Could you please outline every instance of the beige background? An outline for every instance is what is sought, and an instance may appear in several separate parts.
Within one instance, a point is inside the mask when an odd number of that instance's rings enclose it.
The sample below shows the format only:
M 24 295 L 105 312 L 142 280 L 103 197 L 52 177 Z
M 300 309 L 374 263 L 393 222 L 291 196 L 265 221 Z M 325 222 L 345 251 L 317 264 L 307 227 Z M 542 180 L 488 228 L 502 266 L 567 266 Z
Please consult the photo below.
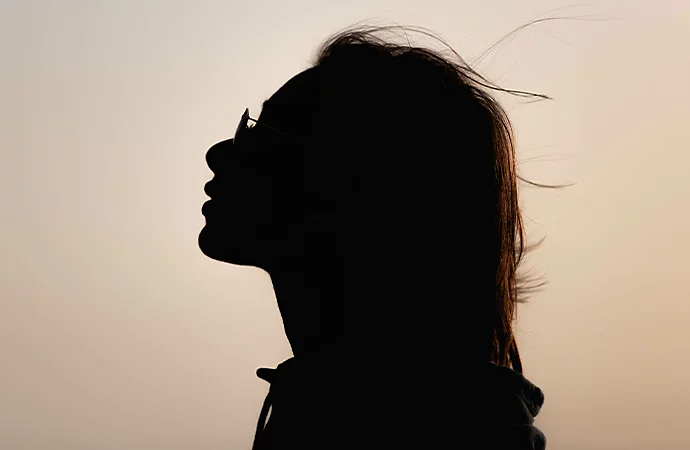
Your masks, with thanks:
M 601 2 L 584 5 L 550 0 L 300 1 L 0 1 L 0 215 L 0 450 L 71 450 L 248 449 L 267 385 L 253 374 L 258 366 L 273 366 L 290 356 L 269 278 L 264 271 L 221 264 L 203 257 L 196 244 L 202 224 L 203 184 L 211 177 L 203 157 L 209 145 L 230 137 L 245 106 L 258 116 L 261 102 L 307 63 L 319 43 L 330 33 L 355 22 L 419 24 L 441 33 L 470 62 L 507 33 L 537 17 L 571 17 L 526 28 L 478 61 L 474 66 L 506 88 L 549 94 L 557 101 L 527 104 L 521 98 L 499 95 L 514 121 L 523 176 L 545 183 L 578 183 L 562 192 L 523 188 L 523 204 L 532 241 L 546 235 L 546 244 L 527 259 L 525 268 L 545 273 L 551 284 L 520 311 L 519 337 L 528 377 L 546 391 L 546 404 L 537 422 L 549 438 L 549 449 L 677 450 L 690 448 L 690 397 L 688 259 L 690 218 L 688 164 L 690 2 L 674 0 Z

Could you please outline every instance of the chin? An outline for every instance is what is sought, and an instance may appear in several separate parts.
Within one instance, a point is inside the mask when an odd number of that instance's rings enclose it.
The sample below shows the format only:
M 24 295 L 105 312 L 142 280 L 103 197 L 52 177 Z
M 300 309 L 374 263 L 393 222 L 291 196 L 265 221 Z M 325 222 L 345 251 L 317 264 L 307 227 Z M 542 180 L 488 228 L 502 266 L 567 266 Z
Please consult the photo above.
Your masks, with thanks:
M 218 261 L 236 265 L 244 266 L 261 267 L 254 253 L 236 243 L 227 242 L 227 229 L 215 230 L 214 227 L 207 224 L 201 231 L 198 238 L 198 244 L 200 249 L 205 256 Z
M 199 234 L 198 239 L 198 244 L 200 249 L 204 255 L 210 258 L 218 260 L 222 260 L 221 256 L 223 252 L 221 250 L 223 247 L 219 241 L 215 238 L 213 233 L 212 228 L 207 225 L 206 224 Z

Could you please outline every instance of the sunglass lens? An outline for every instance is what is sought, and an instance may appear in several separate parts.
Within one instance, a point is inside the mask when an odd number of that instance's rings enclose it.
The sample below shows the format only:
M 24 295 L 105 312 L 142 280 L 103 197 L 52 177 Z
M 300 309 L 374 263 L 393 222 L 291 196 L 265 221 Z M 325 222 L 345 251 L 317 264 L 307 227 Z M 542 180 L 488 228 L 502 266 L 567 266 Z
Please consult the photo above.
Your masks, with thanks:
M 247 130 L 247 124 L 249 117 L 249 108 L 243 112 L 240 122 L 241 123 L 237 124 L 237 129 L 235 130 L 235 134 L 234 143 L 241 142 L 245 131 Z

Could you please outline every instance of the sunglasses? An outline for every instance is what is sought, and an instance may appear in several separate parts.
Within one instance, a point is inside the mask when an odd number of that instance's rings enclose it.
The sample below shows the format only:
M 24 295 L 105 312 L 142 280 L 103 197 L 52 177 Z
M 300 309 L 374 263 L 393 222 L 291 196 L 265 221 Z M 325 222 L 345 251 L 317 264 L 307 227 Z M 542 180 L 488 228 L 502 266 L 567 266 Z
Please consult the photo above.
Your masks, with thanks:
M 239 123 L 235 132 L 233 143 L 240 145 L 247 141 L 248 133 L 251 127 L 249 125 L 249 121 L 251 121 L 256 125 L 258 125 L 279 134 L 292 140 L 300 140 L 295 136 L 261 122 L 256 119 L 250 117 L 248 108 L 247 107 L 242 115 Z

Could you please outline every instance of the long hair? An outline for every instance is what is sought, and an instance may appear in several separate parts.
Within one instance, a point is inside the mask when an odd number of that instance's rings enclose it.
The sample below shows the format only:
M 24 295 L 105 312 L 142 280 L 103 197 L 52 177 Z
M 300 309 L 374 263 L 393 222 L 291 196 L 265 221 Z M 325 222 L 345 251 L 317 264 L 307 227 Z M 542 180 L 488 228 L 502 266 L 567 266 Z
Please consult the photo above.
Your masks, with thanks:
M 330 98 L 338 98 L 337 111 L 322 111 L 333 122 L 349 121 L 350 128 L 354 124 L 359 131 L 347 133 L 354 141 L 365 136 L 372 146 L 400 148 L 405 145 L 415 145 L 419 148 L 448 147 L 448 142 L 458 141 L 458 147 L 443 153 L 461 153 L 467 165 L 477 200 L 468 200 L 471 220 L 476 222 L 475 230 L 490 256 L 486 265 L 480 265 L 483 271 L 490 271 L 490 294 L 477 300 L 484 302 L 486 347 L 490 361 L 522 372 L 522 364 L 513 329 L 517 304 L 526 301 L 526 295 L 544 286 L 545 282 L 518 275 L 517 269 L 525 253 L 540 244 L 531 247 L 525 246 L 525 233 L 518 195 L 518 179 L 535 186 L 551 188 L 562 187 L 539 184 L 525 180 L 517 174 L 514 139 L 511 122 L 502 106 L 484 88 L 496 89 L 516 95 L 552 99 L 546 95 L 507 90 L 496 87 L 473 69 L 443 40 L 422 28 L 393 26 L 354 26 L 329 37 L 319 48 L 313 61 L 314 67 L 326 69 L 330 75 L 324 78 L 323 85 L 338 85 L 330 90 Z M 447 54 L 428 48 L 413 45 L 406 39 L 404 43 L 396 43 L 382 35 L 394 31 L 413 31 L 436 39 L 450 50 Z M 451 171 L 452 158 L 436 162 Z M 419 124 L 434 119 L 431 133 Z M 430 149 L 424 155 L 441 157 Z M 366 104 L 366 114 L 362 113 L 361 104 Z M 464 177 L 456 174 L 455 180 Z M 404 141 L 394 136 L 404 136 Z

